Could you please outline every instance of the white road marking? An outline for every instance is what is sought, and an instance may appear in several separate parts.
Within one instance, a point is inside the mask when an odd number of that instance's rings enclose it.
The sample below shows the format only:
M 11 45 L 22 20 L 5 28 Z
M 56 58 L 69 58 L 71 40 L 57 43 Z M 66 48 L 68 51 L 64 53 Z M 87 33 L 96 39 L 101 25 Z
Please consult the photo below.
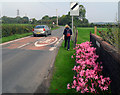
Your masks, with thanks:
M 61 41 L 63 37 L 63 35 L 56 43 L 54 46 L 58 44 L 59 44 L 60 40 Z
M 56 49 L 56 44 L 57 46 L 62 39 L 64 37 L 62 36 L 56 43 L 53 48 L 52 46 L 49 50 L 50 51 L 52 51 Z
M 56 49 L 56 47 L 52 47 L 48 50 L 50 51 L 54 51 L 52 50 Z
M 18 39 L 11 41 L 0 44 L 1 46 L 4 45 L 14 42 L 24 39 L 31 37 L 32 36 L 27 36 L 29 37 L 26 37 Z
M 34 45 L 37 47 L 46 46 L 46 45 L 50 45 L 54 43 L 59 39 L 57 38 L 56 37 L 55 41 L 49 44 L 38 44 L 39 41 L 36 41 Z
M 30 44 L 31 43 L 27 43 L 18 47 L 16 48 L 21 48 L 25 46 Z

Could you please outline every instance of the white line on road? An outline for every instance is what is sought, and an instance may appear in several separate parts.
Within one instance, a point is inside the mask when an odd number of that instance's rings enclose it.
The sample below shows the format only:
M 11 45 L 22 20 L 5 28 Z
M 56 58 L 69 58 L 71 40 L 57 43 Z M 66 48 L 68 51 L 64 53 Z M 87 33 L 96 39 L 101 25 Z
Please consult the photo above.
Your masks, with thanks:
M 31 43 L 27 43 L 18 47 L 16 48 L 21 48 L 25 46 L 30 44 Z
M 56 42 L 56 44 L 54 46 L 58 45 L 61 40 L 62 40 L 63 36 Z
M 62 39 L 64 37 L 62 36 L 54 45 L 54 47 L 52 47 L 48 50 L 51 51 L 52 51 L 56 49 L 56 47 Z
M 56 49 L 56 47 L 52 47 L 48 50 L 50 51 L 54 51 L 52 50 Z
M 32 36 L 27 36 L 29 37 L 26 37 L 18 39 L 11 41 L 0 44 L 0 45 L 4 45 L 14 42 L 24 39 L 31 37 Z

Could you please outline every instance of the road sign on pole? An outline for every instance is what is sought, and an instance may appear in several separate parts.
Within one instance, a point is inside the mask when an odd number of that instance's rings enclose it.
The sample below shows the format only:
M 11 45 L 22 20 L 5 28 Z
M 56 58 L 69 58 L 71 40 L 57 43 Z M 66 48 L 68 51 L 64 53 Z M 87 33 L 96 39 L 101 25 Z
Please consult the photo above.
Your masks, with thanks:
M 79 16 L 79 6 L 78 2 L 70 2 L 70 15 L 73 16 Z
M 73 31 L 73 16 L 79 16 L 79 6 L 78 2 L 70 2 L 70 16 L 72 16 L 72 33 Z

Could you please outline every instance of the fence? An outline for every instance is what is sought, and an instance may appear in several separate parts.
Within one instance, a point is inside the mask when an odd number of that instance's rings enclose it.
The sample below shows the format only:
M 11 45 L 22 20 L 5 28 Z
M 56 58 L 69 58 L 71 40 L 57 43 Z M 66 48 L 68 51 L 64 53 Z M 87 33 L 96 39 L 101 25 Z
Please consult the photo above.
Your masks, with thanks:
M 106 77 L 110 77 L 112 81 L 111 84 L 111 89 L 112 93 L 117 94 L 115 95 L 120 95 L 120 54 L 113 46 L 108 43 L 104 41 L 103 40 L 102 38 L 94 34 L 91 34 L 90 32 L 90 40 L 95 48 L 96 48 L 96 54 L 100 56 L 99 57 L 97 61 L 102 62 L 103 68 L 103 75 Z
M 74 25 L 73 32 L 72 36 L 73 34 L 72 38 L 74 47 L 76 46 L 77 41 L 78 31 L 76 27 Z

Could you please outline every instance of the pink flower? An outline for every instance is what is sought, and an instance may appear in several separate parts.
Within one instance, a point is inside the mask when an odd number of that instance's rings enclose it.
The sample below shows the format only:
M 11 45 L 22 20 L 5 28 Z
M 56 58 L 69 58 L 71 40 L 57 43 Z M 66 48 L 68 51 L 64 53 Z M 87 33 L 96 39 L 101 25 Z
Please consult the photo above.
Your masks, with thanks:
M 76 66 L 73 66 L 75 67 L 71 70 L 76 70 Z
M 92 83 L 92 89 L 94 87 L 94 83 Z
M 71 58 L 74 58 L 72 54 Z
M 80 66 L 77 66 L 78 71 L 80 68 Z
M 106 78 L 109 82 L 110 78 L 109 77 Z
M 104 86 L 103 89 L 104 90 L 108 90 L 108 86 Z
M 101 84 L 101 81 L 99 80 L 98 79 L 98 83 Z
M 85 86 L 85 82 L 82 82 L 81 86 L 82 85 L 83 88 Z
M 72 88 L 75 88 L 75 85 L 72 85 Z
M 102 69 L 103 69 L 103 66 L 99 67 Z
M 84 79 L 83 78 L 79 78 L 79 79 L 82 83 Z
M 68 84 L 67 87 L 67 89 L 71 89 L 70 86 L 70 84 Z
M 102 85 L 104 85 L 105 79 L 102 79 L 101 82 Z
M 81 90 L 81 93 L 85 93 L 85 91 L 83 90 Z
M 80 86 L 77 86 L 76 90 L 77 92 L 80 91 Z
M 92 93 L 93 92 L 96 90 L 93 88 L 90 89 Z
M 80 72 L 80 76 L 84 76 L 85 70 L 81 70 Z
M 103 77 L 101 74 L 100 78 L 102 79 Z
M 76 79 L 75 75 L 73 78 L 74 79 Z
M 94 77 L 96 78 L 94 79 L 98 79 L 98 75 Z
M 73 82 L 73 83 L 75 86 L 77 82 L 76 81 L 75 79 Z
M 86 77 L 85 82 L 88 82 L 88 79 Z
M 86 93 L 88 90 L 87 86 L 84 90 Z

